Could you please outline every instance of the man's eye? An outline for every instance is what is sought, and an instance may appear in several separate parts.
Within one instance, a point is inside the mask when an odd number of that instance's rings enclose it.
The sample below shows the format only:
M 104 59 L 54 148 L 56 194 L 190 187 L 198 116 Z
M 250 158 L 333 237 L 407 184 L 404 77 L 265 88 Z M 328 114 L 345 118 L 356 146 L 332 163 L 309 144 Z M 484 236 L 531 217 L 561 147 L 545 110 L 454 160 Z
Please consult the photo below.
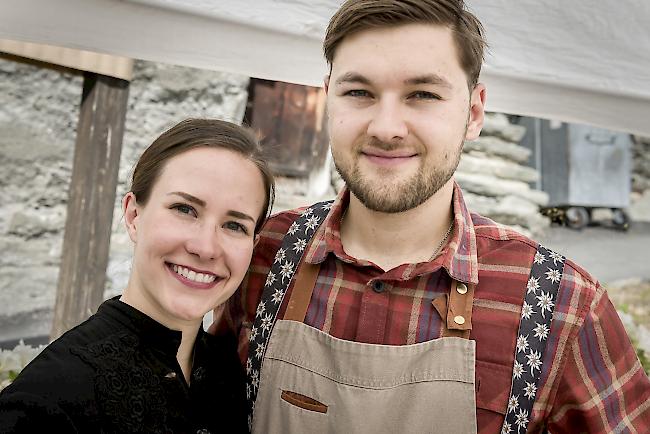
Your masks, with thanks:
M 248 233 L 248 229 L 242 224 L 234 221 L 230 221 L 230 222 L 225 223 L 224 227 L 229 230 L 231 230 L 235 232 L 242 232 L 242 233 L 247 235 Z
M 437 95 L 433 93 L 425 91 L 418 91 L 411 94 L 410 97 L 411 98 L 427 100 L 441 100 L 440 96 Z
M 360 98 L 368 97 L 371 95 L 366 90 L 356 89 L 352 90 L 350 90 L 344 93 L 345 96 L 348 96 Z
M 197 215 L 196 211 L 192 206 L 184 204 L 175 204 L 171 206 L 171 209 L 173 209 L 182 214 L 185 214 L 190 215 L 196 217 Z

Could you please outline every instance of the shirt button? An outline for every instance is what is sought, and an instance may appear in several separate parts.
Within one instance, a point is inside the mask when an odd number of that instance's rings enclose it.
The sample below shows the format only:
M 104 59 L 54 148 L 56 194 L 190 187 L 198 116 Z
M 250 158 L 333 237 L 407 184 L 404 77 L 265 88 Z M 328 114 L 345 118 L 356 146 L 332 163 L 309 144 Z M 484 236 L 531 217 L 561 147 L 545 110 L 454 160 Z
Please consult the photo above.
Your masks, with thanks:
M 385 287 L 385 286 L 384 282 L 380 281 L 374 281 L 372 284 L 372 285 L 374 292 L 378 293 L 382 293 L 384 291 Z
M 458 315 L 454 317 L 454 322 L 459 325 L 463 325 L 465 322 L 465 318 L 463 316 L 459 315 Z
M 456 287 L 456 291 L 460 294 L 466 294 L 468 290 L 466 285 L 464 283 L 460 282 L 458 282 Z

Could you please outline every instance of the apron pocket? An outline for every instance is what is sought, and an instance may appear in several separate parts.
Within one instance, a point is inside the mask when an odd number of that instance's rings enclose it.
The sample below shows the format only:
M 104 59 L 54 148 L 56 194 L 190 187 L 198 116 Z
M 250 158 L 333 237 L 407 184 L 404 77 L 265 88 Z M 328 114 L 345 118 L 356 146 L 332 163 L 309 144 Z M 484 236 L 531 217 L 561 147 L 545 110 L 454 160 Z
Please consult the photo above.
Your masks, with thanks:
M 304 395 L 294 392 L 286 390 L 282 390 L 281 397 L 284 401 L 303 409 L 320 413 L 327 413 L 328 406 L 314 399 Z

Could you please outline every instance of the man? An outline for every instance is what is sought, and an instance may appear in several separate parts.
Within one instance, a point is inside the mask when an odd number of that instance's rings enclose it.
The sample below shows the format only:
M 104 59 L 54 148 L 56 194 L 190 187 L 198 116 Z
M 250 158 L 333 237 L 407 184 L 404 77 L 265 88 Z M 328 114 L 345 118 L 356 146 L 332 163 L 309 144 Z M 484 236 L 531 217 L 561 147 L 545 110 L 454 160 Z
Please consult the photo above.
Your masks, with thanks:
M 323 46 L 331 70 L 325 81 L 333 159 L 347 186 L 332 204 L 319 204 L 306 210 L 285 211 L 271 218 L 262 232 L 243 290 L 247 315 L 241 335 L 249 378 L 248 391 L 253 432 L 514 432 L 650 432 L 650 383 L 605 291 L 585 270 L 521 235 L 467 210 L 460 189 L 453 179 L 464 141 L 476 139 L 483 125 L 486 90 L 478 81 L 485 45 L 482 26 L 460 0 L 348 0 L 331 19 Z

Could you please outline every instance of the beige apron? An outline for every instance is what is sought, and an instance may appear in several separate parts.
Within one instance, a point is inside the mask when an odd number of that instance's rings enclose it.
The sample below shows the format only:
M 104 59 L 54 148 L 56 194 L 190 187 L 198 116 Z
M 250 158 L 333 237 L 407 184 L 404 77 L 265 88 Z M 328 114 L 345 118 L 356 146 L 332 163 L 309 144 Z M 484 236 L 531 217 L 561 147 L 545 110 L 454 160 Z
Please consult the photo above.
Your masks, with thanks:
M 474 288 L 453 281 L 450 294 L 438 298 L 432 303 L 446 324 L 442 338 L 413 345 L 394 346 L 360 343 L 338 339 L 303 323 L 320 266 L 304 263 L 298 269 L 294 287 L 284 317 L 275 324 L 265 354 L 253 419 L 253 433 L 476 433 L 475 374 L 475 341 L 469 339 Z

